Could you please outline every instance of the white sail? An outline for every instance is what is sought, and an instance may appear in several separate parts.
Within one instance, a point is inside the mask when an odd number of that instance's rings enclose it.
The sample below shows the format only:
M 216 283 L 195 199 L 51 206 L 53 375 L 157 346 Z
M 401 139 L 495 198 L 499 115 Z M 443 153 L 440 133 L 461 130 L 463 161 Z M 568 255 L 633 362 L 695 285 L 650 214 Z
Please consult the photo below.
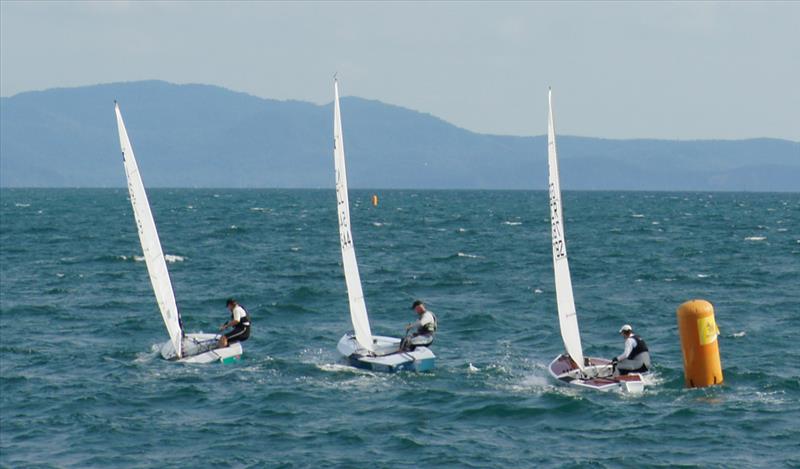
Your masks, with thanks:
M 164 256 L 148 200 L 128 135 L 120 112 L 119 105 L 115 103 L 115 109 L 124 165 L 127 179 L 130 198 L 138 229 L 139 236 L 152 286 L 157 300 L 158 305 L 178 358 L 182 358 L 182 339 L 183 333 L 179 314 Z
M 344 272 L 348 294 L 351 319 L 358 343 L 367 350 L 373 350 L 373 341 L 353 243 L 350 221 L 347 178 L 346 172 L 344 147 L 339 102 L 338 81 L 334 80 L 334 87 L 335 98 L 334 103 L 334 146 L 335 180 L 340 239 Z
M 549 89 L 548 96 L 549 111 L 548 116 L 548 150 L 549 190 L 553 255 L 554 273 L 560 328 L 566 351 L 582 370 L 584 363 L 583 355 L 571 280 L 566 247 L 558 165 L 555 138 L 551 91 Z

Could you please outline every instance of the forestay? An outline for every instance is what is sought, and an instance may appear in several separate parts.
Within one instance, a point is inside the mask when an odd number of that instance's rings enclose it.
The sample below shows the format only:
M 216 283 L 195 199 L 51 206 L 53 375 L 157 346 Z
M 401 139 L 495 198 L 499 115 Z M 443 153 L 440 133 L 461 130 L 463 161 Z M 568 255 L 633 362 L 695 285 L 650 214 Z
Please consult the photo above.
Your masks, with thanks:
M 566 351 L 582 370 L 584 366 L 584 362 L 570 273 L 565 242 L 564 225 L 555 137 L 551 91 L 549 91 L 548 96 L 549 111 L 548 116 L 548 151 L 549 185 L 554 273 L 560 328 Z
M 115 109 L 124 165 L 128 184 L 130 199 L 137 224 L 139 236 L 152 286 L 163 318 L 178 358 L 182 357 L 182 338 L 183 334 L 180 317 L 177 307 L 167 267 L 154 220 L 130 141 L 127 134 L 118 104 L 115 104 Z
M 373 342 L 353 243 L 350 221 L 347 178 L 346 172 L 344 147 L 339 102 L 338 81 L 334 80 L 334 87 L 335 98 L 334 103 L 334 147 L 335 181 L 341 250 L 351 318 L 358 343 L 367 350 L 373 350 Z

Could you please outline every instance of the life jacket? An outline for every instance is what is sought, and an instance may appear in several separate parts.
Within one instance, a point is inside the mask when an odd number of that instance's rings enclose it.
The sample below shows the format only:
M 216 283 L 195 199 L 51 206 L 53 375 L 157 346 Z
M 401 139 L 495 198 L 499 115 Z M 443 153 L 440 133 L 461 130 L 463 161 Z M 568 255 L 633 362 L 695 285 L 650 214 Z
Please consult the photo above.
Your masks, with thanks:
M 435 333 L 438 327 L 438 320 L 434 313 L 429 311 L 425 311 L 430 313 L 434 321 L 425 325 L 420 326 L 417 330 L 417 334 L 420 335 L 427 334 L 431 334 Z
M 638 335 L 634 334 L 632 337 L 636 340 L 636 345 L 631 352 L 627 358 L 632 359 L 641 353 L 649 351 L 646 342 Z
M 251 325 L 249 312 L 242 306 L 240 305 L 236 305 L 239 306 L 245 313 L 245 314 L 239 321 L 239 325 L 240 325 L 244 327 L 249 328 Z M 235 319 L 234 318 L 233 312 L 231 312 L 231 320 Z

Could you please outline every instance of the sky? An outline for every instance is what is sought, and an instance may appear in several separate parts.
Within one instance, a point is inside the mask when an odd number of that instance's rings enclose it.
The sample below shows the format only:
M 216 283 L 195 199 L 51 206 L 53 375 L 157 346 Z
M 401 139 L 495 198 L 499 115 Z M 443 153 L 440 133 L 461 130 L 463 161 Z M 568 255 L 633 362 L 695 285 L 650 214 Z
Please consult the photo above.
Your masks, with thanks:
M 360 96 L 428 113 L 474 132 L 507 135 L 540 135 L 546 132 L 547 88 L 552 86 L 557 130 L 560 134 L 612 138 L 706 139 L 781 138 L 800 141 L 800 2 L 379 2 L 96 2 L 0 1 L 0 96 L 7 97 L 26 91 L 148 79 L 216 85 L 265 98 L 299 100 L 322 104 L 332 101 L 332 77 L 338 74 L 342 96 Z

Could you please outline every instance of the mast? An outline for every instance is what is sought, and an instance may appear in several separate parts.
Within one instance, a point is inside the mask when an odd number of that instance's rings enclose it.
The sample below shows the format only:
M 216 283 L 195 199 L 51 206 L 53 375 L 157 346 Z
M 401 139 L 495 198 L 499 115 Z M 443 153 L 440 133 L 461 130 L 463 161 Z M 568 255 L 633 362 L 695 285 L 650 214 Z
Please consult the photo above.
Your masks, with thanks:
M 571 280 L 565 240 L 564 224 L 557 153 L 556 148 L 554 124 L 552 105 L 552 91 L 548 89 L 548 152 L 549 190 L 554 273 L 560 329 L 566 351 L 581 370 L 584 366 L 583 355 Z
M 348 296 L 351 319 L 358 343 L 364 348 L 371 351 L 374 349 L 371 331 L 354 248 L 350 220 L 348 190 L 341 119 L 339 102 L 338 81 L 334 78 L 334 149 L 335 181 L 341 252 Z
M 163 252 L 151 210 L 135 157 L 121 114 L 119 106 L 115 100 L 115 111 L 123 159 L 128 185 L 129 195 L 137 226 L 138 232 L 150 279 L 161 314 L 178 358 L 182 357 L 182 341 L 183 333 L 181 321 Z

